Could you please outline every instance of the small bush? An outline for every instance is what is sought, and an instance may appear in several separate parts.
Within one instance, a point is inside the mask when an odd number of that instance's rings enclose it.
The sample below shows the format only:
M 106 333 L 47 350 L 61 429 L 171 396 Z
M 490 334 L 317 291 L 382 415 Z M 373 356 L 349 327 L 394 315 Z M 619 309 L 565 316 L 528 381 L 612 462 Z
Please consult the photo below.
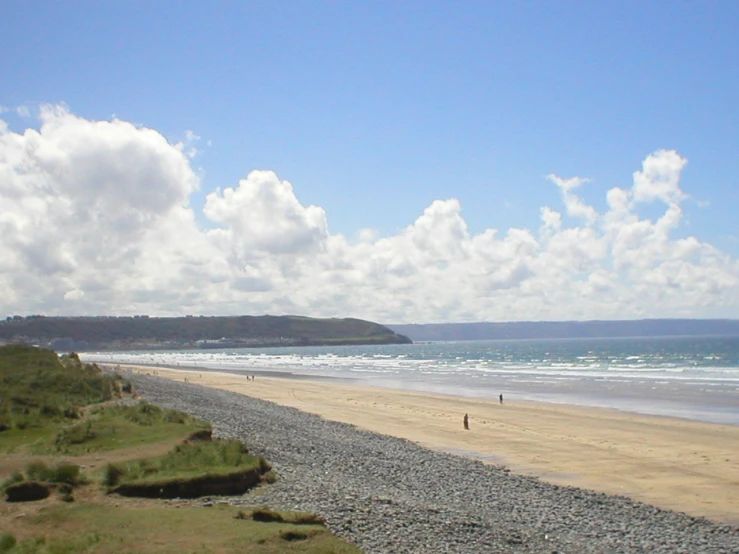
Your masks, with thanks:
M 209 442 L 213 440 L 212 435 L 212 429 L 201 429 L 203 430 L 196 431 L 192 433 L 187 437 L 186 441 L 191 442 Z
M 48 481 L 49 470 L 48 466 L 44 462 L 38 461 L 33 461 L 26 465 L 24 472 L 27 479 L 29 480 Z
M 91 421 L 88 421 L 70 426 L 58 433 L 55 440 L 55 444 L 58 446 L 82 444 L 95 439 L 97 435 L 93 430 Z
M 272 468 L 270 464 L 261 456 L 259 456 L 259 467 L 261 472 L 264 473 L 270 472 Z
M 302 532 L 292 531 L 280 531 L 280 539 L 291 542 L 295 541 L 304 540 L 308 539 L 308 534 Z
M 10 400 L 15 406 L 32 407 L 36 407 L 37 403 L 34 399 L 22 396 L 13 396 Z M 28 414 L 28 411 L 23 412 Z
M 266 507 L 256 508 L 252 513 L 252 520 L 260 522 L 283 522 L 284 520 L 281 514 L 270 509 Z
M 164 415 L 164 420 L 169 423 L 184 424 L 186 420 L 186 416 L 184 413 L 174 410 L 167 410 Z
M 109 406 L 98 409 L 96 413 L 101 414 L 102 417 L 124 418 L 126 420 L 141 426 L 150 426 L 161 422 L 183 424 L 193 421 L 186 413 L 175 410 L 164 410 L 155 405 L 143 401 L 133 405 L 125 405 Z
M 25 480 L 22 473 L 18 471 L 13 472 L 0 486 L 0 490 L 4 490 L 11 485 L 21 482 Z
M 109 463 L 104 469 L 103 484 L 108 487 L 113 487 L 117 485 L 121 477 L 124 473 L 124 470 L 117 466 Z
M 266 483 L 271 484 L 273 484 L 277 482 L 279 478 L 278 474 L 273 470 L 270 470 L 264 474 L 263 479 Z
M 24 472 L 27 479 L 33 481 L 40 481 L 52 483 L 60 483 L 72 486 L 79 484 L 80 468 L 76 465 L 62 462 L 53 467 L 49 467 L 41 461 L 36 461 L 28 464 L 25 468 Z
M 56 417 L 60 415 L 61 411 L 59 407 L 52 405 L 43 405 L 40 410 L 41 416 L 46 417 Z
M 139 425 L 146 426 L 151 425 L 160 418 L 162 411 L 160 408 L 147 402 L 141 402 L 134 406 L 130 406 L 120 407 L 125 418 Z
M 293 524 L 300 525 L 320 525 L 325 526 L 325 520 L 319 516 L 315 514 L 309 513 L 299 513 L 290 518 L 288 522 Z
M 60 483 L 72 486 L 78 484 L 80 480 L 80 469 L 77 465 L 66 463 L 60 463 L 52 469 L 49 474 L 49 481 L 55 483 Z
M 7 552 L 14 548 L 17 542 L 15 538 L 12 534 L 8 533 L 3 533 L 5 534 L 0 535 L 0 552 Z
M 35 419 L 29 416 L 24 414 L 22 415 L 15 415 L 14 417 L 13 426 L 19 430 L 23 430 L 33 428 L 39 426 L 39 422 Z

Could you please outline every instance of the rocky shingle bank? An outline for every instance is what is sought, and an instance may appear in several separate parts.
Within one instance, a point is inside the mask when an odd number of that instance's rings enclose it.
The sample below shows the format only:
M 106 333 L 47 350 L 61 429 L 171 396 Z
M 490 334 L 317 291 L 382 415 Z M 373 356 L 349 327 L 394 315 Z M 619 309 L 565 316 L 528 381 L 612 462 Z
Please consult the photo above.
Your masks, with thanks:
M 154 404 L 179 409 L 212 422 L 218 436 L 243 440 L 253 453 L 264 455 L 281 476 L 279 482 L 264 492 L 228 499 L 233 505 L 268 505 L 277 509 L 309 511 L 323 516 L 332 531 L 371 553 L 590 553 L 739 554 L 739 528 L 716 524 L 707 520 L 657 508 L 622 497 L 549 484 L 530 477 L 515 475 L 504 468 L 426 449 L 411 442 L 360 430 L 350 425 L 327 421 L 317 416 L 237 394 L 143 375 L 131 377 L 138 391 Z

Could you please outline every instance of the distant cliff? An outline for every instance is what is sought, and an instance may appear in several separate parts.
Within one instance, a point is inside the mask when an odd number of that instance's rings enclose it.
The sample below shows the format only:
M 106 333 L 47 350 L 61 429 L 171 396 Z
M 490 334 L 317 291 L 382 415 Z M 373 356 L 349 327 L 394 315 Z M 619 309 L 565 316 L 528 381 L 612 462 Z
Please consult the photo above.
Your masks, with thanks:
M 568 338 L 609 338 L 632 337 L 683 336 L 732 336 L 739 335 L 739 320 L 703 319 L 648 319 L 646 320 L 605 321 L 533 322 L 517 322 L 495 323 L 489 322 L 471 323 L 407 324 L 388 325 L 393 331 L 407 336 L 414 341 L 488 340 L 501 339 L 545 339 Z
M 274 316 L 184 317 L 160 318 L 143 316 L 125 317 L 74 317 L 14 316 L 0 322 L 0 343 L 24 342 L 52 348 L 58 351 L 104 349 L 211 348 L 224 348 L 282 346 L 378 344 L 401 344 L 412 342 L 406 337 L 395 333 L 383 325 L 353 318 L 337 319 L 322 319 L 294 316 Z

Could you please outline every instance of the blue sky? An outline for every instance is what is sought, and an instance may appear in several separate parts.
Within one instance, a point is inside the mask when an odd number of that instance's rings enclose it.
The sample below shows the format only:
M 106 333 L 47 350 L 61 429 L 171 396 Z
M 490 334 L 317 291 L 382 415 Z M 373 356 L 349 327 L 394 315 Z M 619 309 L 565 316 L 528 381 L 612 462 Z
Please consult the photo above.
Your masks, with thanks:
M 200 138 L 190 143 L 198 153 L 188 160 L 200 187 L 185 194 L 201 232 L 225 227 L 203 213 L 208 193 L 234 186 L 252 170 L 268 170 L 291 183 L 300 205 L 324 209 L 328 236 L 343 235 L 350 242 L 358 239 L 361 229 L 374 229 L 376 239 L 398 237 L 436 200 L 458 199 L 468 232 L 474 236 L 496 228 L 500 237 L 513 227 L 538 232 L 543 206 L 563 212 L 562 191 L 546 175 L 590 179 L 576 190 L 582 201 L 605 214 L 607 190 L 630 187 L 645 158 L 658 150 L 675 151 L 689 162 L 680 171 L 681 220 L 670 229 L 670 240 L 693 237 L 730 257 L 728 275 L 733 275 L 739 248 L 734 212 L 739 203 L 736 171 L 739 119 L 736 101 L 739 78 L 739 5 L 735 2 L 463 2 L 159 2 L 9 2 L 3 6 L 0 103 L 9 132 L 21 135 L 26 128 L 40 129 L 39 106 L 61 104 L 85 122 L 117 119 L 159 132 L 172 144 L 184 140 L 188 131 Z M 739 315 L 734 307 L 690 305 L 644 312 L 584 309 L 571 317 L 638 315 Z M 53 302 L 67 284 L 81 294 L 78 284 L 67 282 L 36 307 L 54 312 L 127 311 L 147 308 L 127 301 L 69 306 Z M 252 305 L 235 298 L 226 311 L 315 309 L 315 303 L 299 301 L 283 290 L 281 304 L 268 300 Z M 505 319 L 505 313 L 446 308 L 436 312 L 421 310 L 411 319 Z M 656 222 L 665 205 L 648 201 L 632 207 L 635 214 Z M 403 317 L 398 306 L 370 313 L 375 317 Z M 30 301 L 15 290 L 18 301 L 6 307 L 20 310 Z M 582 221 L 565 217 L 561 227 L 580 228 Z M 346 305 L 354 315 L 365 315 L 366 306 Z M 151 306 L 152 312 L 171 313 L 170 308 Z M 538 316 L 553 319 L 556 309 Z

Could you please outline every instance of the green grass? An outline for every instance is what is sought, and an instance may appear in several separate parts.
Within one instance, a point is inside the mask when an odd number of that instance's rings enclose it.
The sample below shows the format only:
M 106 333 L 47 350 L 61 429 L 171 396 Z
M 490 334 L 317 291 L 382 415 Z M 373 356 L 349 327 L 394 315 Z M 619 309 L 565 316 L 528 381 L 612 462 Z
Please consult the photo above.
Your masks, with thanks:
M 174 410 L 165 410 L 144 402 L 132 406 L 99 404 L 118 396 L 120 390 L 130 390 L 130 384 L 117 375 L 105 375 L 96 365 L 82 364 L 75 353 L 59 357 L 54 352 L 23 345 L 0 346 L 0 453 L 54 454 L 77 455 L 143 445 L 185 438 L 195 432 L 210 429 L 210 424 Z
M 27 429 L 11 429 L 0 432 L 0 453 L 11 453 L 22 450 L 34 453 L 39 454 L 52 450 L 53 441 L 56 434 L 61 425 L 50 422 L 45 422 L 45 427 L 35 427 Z
M 74 455 L 90 452 L 98 452 L 165 441 L 180 438 L 184 438 L 197 431 L 210 429 L 210 425 L 206 422 L 191 417 L 184 413 L 173 410 L 165 410 L 144 401 L 132 406 L 109 405 L 92 408 L 84 420 L 58 430 L 54 437 L 53 450 L 59 453 Z
M 210 508 L 150 506 L 121 509 L 106 504 L 80 503 L 71 505 L 55 505 L 36 516 L 29 517 L 27 524 L 31 530 L 37 530 L 37 537 L 20 541 L 10 550 L 13 554 L 114 553 L 166 554 L 195 553 L 229 554 L 233 553 L 258 554 L 298 553 L 303 554 L 361 554 L 360 550 L 335 537 L 323 525 L 297 522 L 310 520 L 309 514 L 281 513 L 283 522 L 263 522 L 253 521 L 250 510 L 241 510 L 221 504 Z
M 8 552 L 16 545 L 17 541 L 13 535 L 9 533 L 3 533 L 0 537 L 0 553 Z
M 159 482 L 166 480 L 195 478 L 205 475 L 226 475 L 260 468 L 263 473 L 269 471 L 270 467 L 262 457 L 249 454 L 243 444 L 234 440 L 216 440 L 209 442 L 179 445 L 163 456 L 134 461 L 110 467 L 106 470 L 106 485 Z M 117 474 L 117 478 L 111 478 L 111 474 Z
M 119 389 L 119 379 L 105 374 L 95 365 L 83 364 L 74 353 L 60 359 L 54 352 L 23 345 L 0 346 L 0 432 L 3 439 L 11 431 L 21 432 L 63 424 L 78 419 L 81 407 L 96 403 L 103 402 L 114 397 Z M 2 440 L 0 450 L 7 451 L 7 442 Z
M 15 483 L 25 481 L 36 481 L 50 483 L 64 484 L 74 486 L 83 483 L 85 480 L 81 475 L 79 466 L 64 462 L 60 462 L 50 467 L 42 461 L 33 461 L 25 466 L 23 471 L 14 473 L 0 485 L 0 490 L 4 490 L 8 486 Z
M 102 404 L 130 385 L 118 377 L 105 375 L 95 366 L 81 364 L 76 354 L 59 358 L 52 352 L 25 346 L 0 347 L 0 454 L 13 452 L 31 463 L 6 479 L 1 488 L 20 494 L 22 488 L 36 483 L 58 493 L 62 499 L 40 500 L 40 510 L 29 509 L 31 515 L 19 519 L 0 512 L 0 554 L 131 553 L 248 553 L 355 554 L 361 551 L 333 536 L 315 516 L 262 509 L 254 519 L 253 512 L 218 505 L 210 508 L 172 507 L 155 500 L 123 499 L 117 495 L 104 495 L 97 481 L 90 483 L 77 465 L 61 462 L 47 464 L 35 461 L 27 454 L 75 455 L 99 451 L 101 460 L 128 459 L 115 453 L 129 447 L 150 443 L 165 446 L 199 431 L 210 430 L 210 425 L 173 410 L 164 410 L 144 402 L 133 405 Z M 277 478 L 263 458 L 249 454 L 239 441 L 218 441 L 186 442 L 162 456 L 107 466 L 103 473 L 105 488 L 120 483 L 180 482 L 202 484 L 202 479 L 227 476 L 226 481 L 247 482 L 246 477 L 273 481 Z M 84 500 L 97 497 L 96 503 Z

